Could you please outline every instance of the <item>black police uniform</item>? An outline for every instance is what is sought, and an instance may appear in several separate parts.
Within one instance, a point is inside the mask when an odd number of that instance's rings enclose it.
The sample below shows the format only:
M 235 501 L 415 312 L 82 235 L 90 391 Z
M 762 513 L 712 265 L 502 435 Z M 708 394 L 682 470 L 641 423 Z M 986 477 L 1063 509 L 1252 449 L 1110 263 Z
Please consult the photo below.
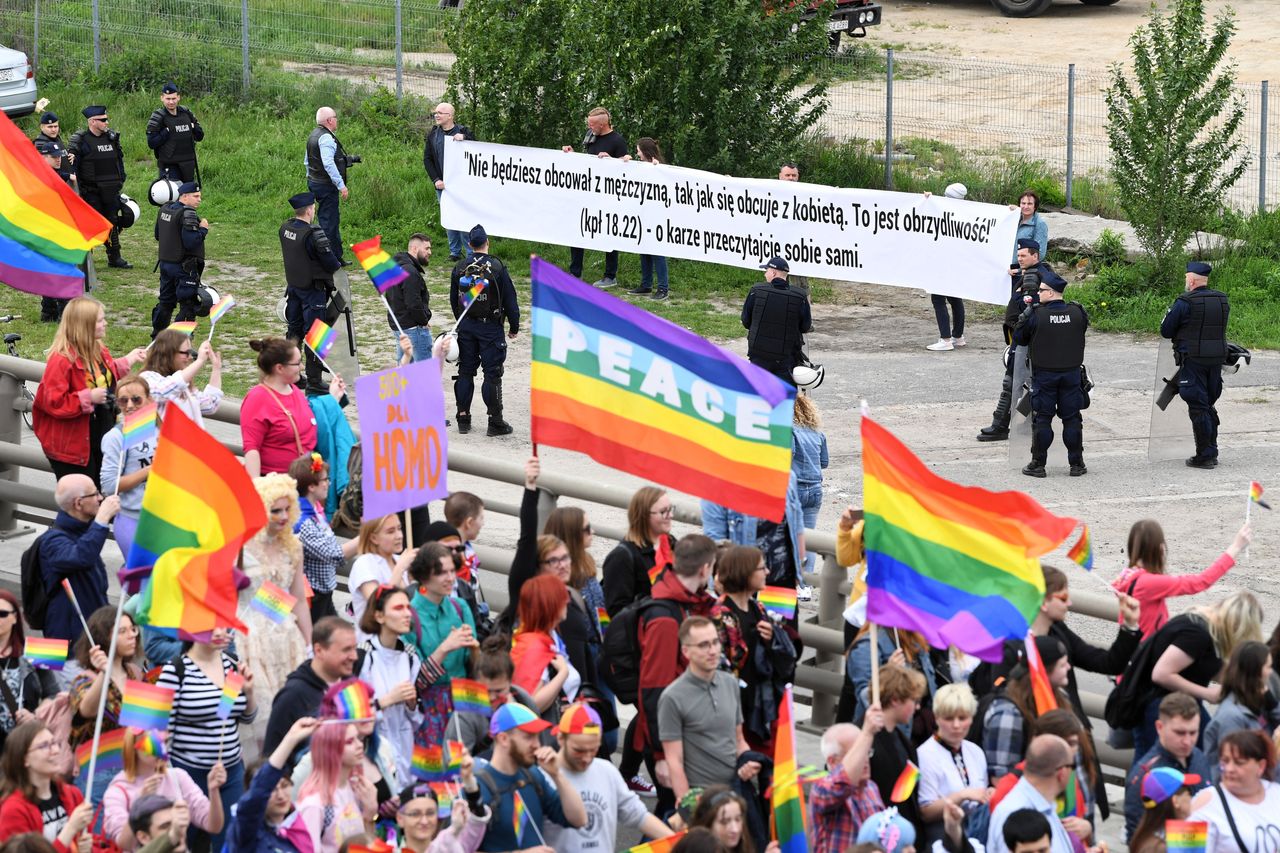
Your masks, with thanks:
M 64 182 L 71 186 L 71 175 L 75 172 L 65 146 L 60 134 L 51 138 L 41 130 L 32 141 L 38 149 L 43 139 L 57 144 L 63 151 L 59 164 L 55 171 Z
M 323 166 L 320 149 L 320 139 L 326 135 L 331 136 L 336 144 L 334 163 L 345 185 L 350 160 L 340 141 L 328 128 L 317 126 L 309 135 L 306 146 L 306 163 L 308 188 L 316 198 L 316 221 L 328 237 L 331 249 L 335 256 L 341 259 L 343 252 L 340 227 L 339 189 Z
M 470 412 L 477 369 L 482 367 L 484 375 L 480 393 L 488 411 L 490 436 L 509 433 L 512 429 L 503 421 L 502 382 L 507 345 L 502 325 L 505 318 L 513 335 L 519 332 L 520 312 L 514 285 L 503 262 L 491 254 L 476 251 L 471 258 L 460 260 L 451 271 L 450 302 L 455 319 L 464 311 L 460 292 L 470 287 L 459 282 L 465 276 L 484 278 L 488 283 L 458 324 L 456 332 L 459 349 L 458 372 L 454 385 L 459 432 L 469 431 L 471 422 Z
M 785 278 L 777 277 L 771 282 L 762 282 L 753 286 L 744 303 L 741 316 L 742 325 L 748 329 L 748 360 L 791 384 L 796 384 L 791 372 L 795 366 L 803 362 L 803 335 L 812 328 L 810 307 L 804 295 L 798 290 L 790 286 Z
M 163 205 L 158 212 L 155 228 L 155 237 L 158 243 L 160 283 L 158 301 L 152 312 L 152 338 L 168 328 L 173 318 L 173 309 L 178 308 L 177 321 L 195 320 L 199 303 L 199 285 L 205 262 L 205 239 L 208 229 L 200 225 L 200 217 L 195 208 L 174 201 Z
M 198 173 L 196 143 L 204 139 L 204 131 L 198 121 L 187 107 L 179 105 L 174 115 L 162 106 L 153 111 L 147 125 L 147 144 L 155 152 L 158 170 L 158 177 L 183 182 L 195 181 Z
M 1230 308 L 1227 294 L 1205 287 L 1200 287 L 1179 295 L 1163 319 L 1160 330 L 1163 337 L 1172 339 L 1180 370 L 1178 374 L 1179 395 L 1187 404 L 1196 446 L 1196 454 L 1187 463 L 1195 465 L 1216 463 L 1218 455 L 1217 438 L 1219 419 L 1215 406 L 1222 392 L 1222 368 L 1227 356 L 1226 332 Z
M 106 242 L 106 249 L 110 265 L 122 267 L 126 265 L 121 256 L 119 233 L 120 194 L 126 178 L 123 154 L 119 134 L 111 129 L 98 136 L 86 128 L 75 133 L 70 139 L 69 150 L 74 156 L 74 165 L 81 197 L 111 223 L 112 227 Z
M 1067 450 L 1072 477 L 1085 473 L 1082 443 L 1082 421 L 1081 410 L 1084 405 L 1084 393 L 1081 387 L 1081 368 L 1083 364 L 1088 316 L 1081 305 L 1056 299 L 1026 309 L 1014 331 L 1015 344 L 1028 345 L 1032 371 L 1033 436 L 1031 465 L 1023 470 L 1030 475 L 1038 465 L 1042 477 L 1048 450 L 1053 441 L 1052 419 L 1056 413 L 1062 422 L 1062 438 Z
M 333 251 L 326 234 L 317 224 L 294 217 L 286 221 L 279 230 L 287 287 L 285 312 L 288 338 L 300 342 L 316 319 L 326 320 L 326 311 L 330 296 L 334 289 L 333 272 L 342 266 Z M 309 385 L 321 384 L 322 366 L 308 347 L 304 347 L 306 363 L 306 373 Z

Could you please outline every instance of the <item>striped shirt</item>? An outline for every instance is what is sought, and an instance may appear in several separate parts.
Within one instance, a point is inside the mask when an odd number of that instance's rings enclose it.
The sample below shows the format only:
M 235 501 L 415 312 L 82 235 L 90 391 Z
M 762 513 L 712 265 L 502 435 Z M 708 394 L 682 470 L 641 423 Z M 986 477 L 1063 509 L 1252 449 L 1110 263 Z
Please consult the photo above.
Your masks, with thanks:
M 166 663 L 157 682 L 158 686 L 175 690 L 169 729 L 168 751 L 175 760 L 183 764 L 203 769 L 211 768 L 219 759 L 220 749 L 222 762 L 229 767 L 242 759 L 237 727 L 240 722 L 251 723 L 257 713 L 247 714 L 247 698 L 242 691 L 226 721 L 216 716 L 222 693 L 221 686 L 215 685 L 188 655 L 183 655 L 184 674 L 180 685 L 175 662 Z M 234 662 L 228 655 L 222 654 L 223 673 L 230 672 L 234 667 Z

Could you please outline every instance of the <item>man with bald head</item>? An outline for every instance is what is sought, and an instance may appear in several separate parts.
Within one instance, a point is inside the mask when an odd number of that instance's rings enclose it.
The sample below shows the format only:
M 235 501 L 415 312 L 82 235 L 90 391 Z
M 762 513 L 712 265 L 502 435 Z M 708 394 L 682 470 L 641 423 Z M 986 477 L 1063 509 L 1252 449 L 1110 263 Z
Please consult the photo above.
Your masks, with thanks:
M 1028 747 L 1022 777 L 1000 802 L 992 814 L 986 848 L 989 853 L 1010 853 L 1005 844 L 1003 828 L 1005 823 L 1014 812 L 1028 808 L 1043 815 L 1049 821 L 1051 838 L 1050 853 L 1072 853 L 1073 846 L 1063 821 L 1057 815 L 1056 798 L 1064 792 L 1070 776 L 1075 767 L 1075 752 L 1064 739 L 1058 736 L 1046 734 L 1035 737 Z M 1079 818 L 1067 818 L 1075 823 L 1072 829 L 1088 847 L 1091 833 L 1088 822 Z
M 342 258 L 344 250 L 340 232 L 340 217 L 339 198 L 344 199 L 350 197 L 346 179 L 349 165 L 360 160 L 350 158 L 336 136 L 338 117 L 332 107 L 320 107 L 316 114 L 316 125 L 307 140 L 305 162 L 308 188 L 315 197 L 318 224 L 328 237 L 332 250 L 343 265 L 349 263 Z
M 446 138 L 450 137 L 455 141 L 472 140 L 476 138 L 466 126 L 455 123 L 455 110 L 452 104 L 442 101 L 433 111 L 434 125 L 426 136 L 424 151 L 424 166 L 435 187 L 438 203 L 445 188 L 443 174 Z M 445 229 L 450 253 L 450 261 L 455 264 L 465 252 L 469 258 L 472 253 L 466 245 L 463 232 L 453 229 Z
M 37 539 L 38 557 L 48 602 L 43 636 L 74 642 L 84 630 L 71 602 L 61 588 L 62 580 L 68 580 L 80 607 L 86 617 L 98 608 L 107 604 L 108 580 L 101 553 L 110 525 L 120 508 L 119 496 L 105 497 L 91 478 L 83 474 L 67 474 L 57 482 L 54 495 L 59 511 L 52 526 Z
M 871 779 L 870 761 L 874 737 L 885 727 L 884 715 L 878 703 L 867 708 L 862 728 L 848 723 L 836 723 L 823 733 L 820 746 L 829 775 L 813 783 L 808 794 L 813 850 L 819 853 L 843 853 L 852 846 L 863 822 L 885 808 L 878 786 Z

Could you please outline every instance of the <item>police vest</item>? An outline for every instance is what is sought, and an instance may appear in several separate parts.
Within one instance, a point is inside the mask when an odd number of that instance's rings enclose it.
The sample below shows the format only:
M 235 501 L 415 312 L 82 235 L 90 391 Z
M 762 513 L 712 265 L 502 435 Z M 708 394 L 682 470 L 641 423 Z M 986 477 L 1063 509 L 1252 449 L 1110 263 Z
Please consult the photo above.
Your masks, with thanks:
M 336 144 L 334 163 L 340 175 L 345 183 L 347 176 L 347 156 L 340 142 L 334 134 L 326 128 L 317 125 L 308 138 L 306 147 L 307 155 L 307 181 L 315 183 L 332 185 L 333 183 L 323 165 L 320 150 L 320 141 L 323 136 L 327 135 L 331 136 Z
M 99 136 L 87 131 L 80 133 L 75 153 L 77 168 L 82 179 L 95 187 L 123 184 L 119 135 L 113 130 Z
M 483 278 L 488 282 L 483 291 L 476 297 L 472 306 L 467 313 L 466 317 L 488 322 L 501 322 L 504 315 L 499 277 L 504 268 L 501 261 L 493 256 L 477 252 L 470 261 L 465 263 L 461 271 L 460 278 L 468 276 Z M 466 290 L 471 286 L 459 281 L 459 292 Z
M 748 336 L 748 355 L 750 359 L 792 363 L 802 346 L 801 319 L 805 296 L 790 287 L 778 288 L 769 283 L 760 283 L 753 286 L 751 292 L 754 296 L 752 316 Z
M 189 162 L 196 160 L 195 141 L 193 134 L 195 119 L 190 112 L 179 109 L 176 115 L 171 115 L 166 109 L 160 108 L 153 113 L 153 120 L 158 118 L 159 124 L 168 129 L 169 133 L 165 141 L 156 151 L 157 162 L 166 163 Z
M 1227 352 L 1226 330 L 1229 316 L 1229 300 L 1224 293 L 1206 288 L 1200 288 L 1180 295 L 1176 298 L 1189 306 L 1189 315 L 1180 326 L 1174 336 L 1175 345 L 1197 364 L 1220 365 L 1224 363 Z
M 182 263 L 189 254 L 183 245 L 182 234 L 188 208 L 179 201 L 175 201 L 163 205 L 158 212 L 156 231 L 156 236 L 159 244 L 158 249 L 159 261 L 178 264 Z M 203 246 L 199 255 L 203 255 Z
M 327 288 L 332 285 L 333 277 L 306 248 L 307 235 L 311 235 L 317 256 L 328 248 L 328 240 L 318 225 L 293 218 L 282 225 L 279 232 L 287 285 L 295 290 L 308 290 L 314 287 L 317 281 L 323 282 Z
M 1040 305 L 1035 308 L 1036 328 L 1030 344 L 1031 363 L 1034 368 L 1050 370 L 1068 370 L 1078 368 L 1083 364 L 1085 346 L 1086 316 L 1083 308 L 1077 303 L 1058 302 L 1053 304 Z

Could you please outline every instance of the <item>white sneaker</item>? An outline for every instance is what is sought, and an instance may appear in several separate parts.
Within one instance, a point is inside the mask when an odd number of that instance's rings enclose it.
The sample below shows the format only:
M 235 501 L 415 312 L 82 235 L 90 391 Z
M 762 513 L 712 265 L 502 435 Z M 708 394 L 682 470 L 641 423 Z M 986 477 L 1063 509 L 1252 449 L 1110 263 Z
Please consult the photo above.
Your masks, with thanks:
M 955 337 L 951 339 L 954 347 L 962 347 L 966 346 L 967 342 L 963 336 Z
M 797 586 L 797 600 L 805 602 L 811 601 L 813 597 L 813 587 L 802 584 Z
M 940 338 L 937 342 L 926 347 L 927 350 L 937 352 L 948 351 L 952 351 L 954 347 L 951 339 L 944 339 Z

